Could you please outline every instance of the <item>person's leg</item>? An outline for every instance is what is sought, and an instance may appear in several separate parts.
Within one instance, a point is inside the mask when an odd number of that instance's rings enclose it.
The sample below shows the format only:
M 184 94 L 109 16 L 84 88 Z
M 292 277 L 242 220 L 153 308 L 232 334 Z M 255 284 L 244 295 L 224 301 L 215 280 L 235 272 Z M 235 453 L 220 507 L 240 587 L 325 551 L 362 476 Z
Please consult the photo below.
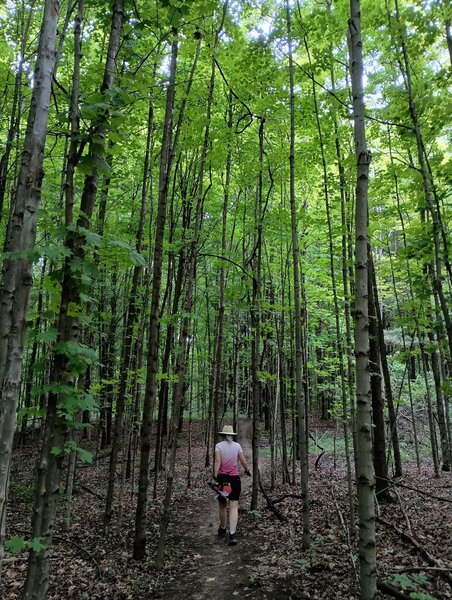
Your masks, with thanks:
M 238 519 L 238 501 L 232 500 L 230 500 L 229 515 L 229 520 L 230 524 L 229 529 L 231 534 L 235 533 L 237 527 Z
M 227 504 L 225 501 L 224 503 L 220 502 L 218 503 L 219 509 L 219 515 L 220 525 L 221 529 L 226 529 L 227 523 Z

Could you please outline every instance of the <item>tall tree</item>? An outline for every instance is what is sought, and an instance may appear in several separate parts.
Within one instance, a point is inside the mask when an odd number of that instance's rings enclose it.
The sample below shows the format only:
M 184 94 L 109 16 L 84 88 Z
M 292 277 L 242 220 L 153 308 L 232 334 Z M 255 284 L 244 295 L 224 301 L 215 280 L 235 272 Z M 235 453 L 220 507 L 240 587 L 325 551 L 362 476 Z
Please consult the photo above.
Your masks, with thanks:
M 295 193 L 295 94 L 291 23 L 290 4 L 286 2 L 287 18 L 290 94 L 290 150 L 289 154 L 290 176 L 290 202 L 292 245 L 293 275 L 293 283 L 295 330 L 295 402 L 298 418 L 299 440 L 302 494 L 303 498 L 303 547 L 308 548 L 310 544 L 310 512 L 309 508 L 307 438 L 306 421 L 307 399 L 303 402 L 303 374 L 302 321 L 300 275 L 300 255 L 298 238 L 297 211 Z
M 48 399 L 44 437 L 38 467 L 38 479 L 33 511 L 32 527 L 34 537 L 41 539 L 42 547 L 30 552 L 27 575 L 24 591 L 24 600 L 43 600 L 46 596 L 49 583 L 49 560 L 52 541 L 57 497 L 64 461 L 64 452 L 68 427 L 74 417 L 74 406 L 78 399 L 76 387 L 77 376 L 86 369 L 89 362 L 82 358 L 90 355 L 80 342 L 80 314 L 74 307 L 80 307 L 83 285 L 83 263 L 86 253 L 86 236 L 90 228 L 97 193 L 99 177 L 99 165 L 104 157 L 109 104 L 107 100 L 104 109 L 95 120 L 89 151 L 91 171 L 85 178 L 76 227 L 72 227 L 73 188 L 74 163 L 78 159 L 75 151 L 77 127 L 76 105 L 72 104 L 71 110 L 72 122 L 72 140 L 66 190 L 66 207 L 67 229 L 65 244 L 69 252 L 64 262 L 57 333 L 57 342 L 54 347 L 54 355 L 50 378 L 50 391 Z M 116 71 L 116 64 L 121 38 L 124 10 L 123 0 L 114 0 L 112 7 L 111 25 L 103 77 L 100 91 L 106 101 L 113 84 Z M 73 86 L 78 90 L 80 70 L 80 22 L 75 28 L 75 52 Z M 79 1 L 83 12 L 83 0 Z M 79 11 L 77 21 L 82 17 Z
M 349 41 L 350 63 L 354 118 L 354 135 L 357 173 L 356 194 L 355 257 L 355 282 L 356 288 L 355 311 L 356 396 L 356 426 L 357 446 L 356 467 L 358 486 L 360 545 L 360 584 L 362 600 L 373 600 L 376 596 L 376 550 L 374 497 L 375 479 L 372 458 L 372 431 L 369 368 L 369 335 L 368 290 L 368 186 L 370 155 L 367 149 L 365 123 L 363 76 L 364 70 L 362 46 L 360 0 L 350 0 Z
M 0 575 L 3 557 L 4 532 L 12 446 L 16 417 L 16 409 L 20 387 L 23 348 L 32 279 L 32 266 L 31 253 L 35 244 L 38 209 L 41 196 L 45 140 L 47 132 L 52 79 L 55 63 L 55 47 L 59 9 L 59 0 L 46 0 L 34 73 L 34 87 L 29 111 L 19 178 L 12 208 L 8 239 L 5 244 L 6 257 L 3 263 L 0 299 L 2 317 L 0 324 L 0 526 Z
M 156 228 L 154 244 L 153 273 L 151 297 L 149 339 L 149 354 L 147 368 L 146 386 L 141 434 L 140 474 L 139 479 L 133 555 L 135 559 L 143 559 L 146 554 L 147 496 L 149 481 L 149 464 L 151 445 L 151 439 L 152 417 L 157 385 L 157 377 L 159 350 L 159 310 L 163 260 L 163 243 L 166 219 L 166 210 L 170 178 L 171 160 L 171 145 L 178 47 L 177 33 L 173 31 L 173 39 L 171 47 L 171 55 L 162 143 L 160 154 L 159 195 Z

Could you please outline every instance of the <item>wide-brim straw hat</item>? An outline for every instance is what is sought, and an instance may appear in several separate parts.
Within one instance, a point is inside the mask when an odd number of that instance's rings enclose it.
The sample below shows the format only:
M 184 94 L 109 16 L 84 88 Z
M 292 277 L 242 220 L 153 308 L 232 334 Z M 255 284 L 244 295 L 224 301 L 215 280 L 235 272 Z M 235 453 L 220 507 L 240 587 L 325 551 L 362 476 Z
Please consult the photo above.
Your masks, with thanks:
M 218 432 L 219 434 L 226 435 L 235 435 L 233 436 L 239 435 L 233 431 L 233 427 L 230 425 L 226 425 L 223 427 L 223 431 Z

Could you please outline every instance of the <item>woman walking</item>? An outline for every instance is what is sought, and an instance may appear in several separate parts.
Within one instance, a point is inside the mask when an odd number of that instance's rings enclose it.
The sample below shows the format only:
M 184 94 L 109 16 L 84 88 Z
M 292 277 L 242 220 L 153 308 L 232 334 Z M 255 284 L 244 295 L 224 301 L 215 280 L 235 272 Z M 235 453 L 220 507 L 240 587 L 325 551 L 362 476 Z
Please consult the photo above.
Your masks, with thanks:
M 234 441 L 234 436 L 238 436 L 230 425 L 226 425 L 219 434 L 225 436 L 224 440 L 215 445 L 215 453 L 214 476 L 221 492 L 218 497 L 219 505 L 219 515 L 220 525 L 218 531 L 218 536 L 222 537 L 226 536 L 227 521 L 227 503 L 229 500 L 229 544 L 234 546 L 237 542 L 236 535 L 236 531 L 238 520 L 238 502 L 241 491 L 241 482 L 238 469 L 238 461 L 242 465 L 247 476 L 251 475 L 240 444 Z

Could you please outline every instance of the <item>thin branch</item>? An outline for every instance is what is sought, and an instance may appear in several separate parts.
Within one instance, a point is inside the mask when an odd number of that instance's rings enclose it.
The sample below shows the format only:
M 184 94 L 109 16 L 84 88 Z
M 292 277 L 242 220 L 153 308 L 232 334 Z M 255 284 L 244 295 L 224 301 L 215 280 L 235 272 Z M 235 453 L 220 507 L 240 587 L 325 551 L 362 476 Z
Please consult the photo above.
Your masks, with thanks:
M 259 486 L 262 493 L 267 503 L 268 508 L 272 511 L 279 520 L 286 523 L 288 522 L 288 518 L 277 509 L 275 508 L 274 504 L 271 499 L 266 492 L 262 484 L 261 478 L 260 476 L 260 472 L 259 469 L 257 474 L 258 476 Z
M 294 60 L 293 59 L 293 63 L 310 79 L 318 86 L 320 87 L 330 95 L 335 98 L 335 100 L 345 107 L 350 111 L 352 110 L 352 106 L 342 100 L 332 91 L 320 82 L 310 73 L 303 67 Z M 400 123 L 396 123 L 391 121 L 383 120 L 373 116 L 368 113 L 365 113 L 365 118 L 382 124 L 401 128 L 406 129 L 410 131 L 414 131 L 413 127 Z
M 220 260 L 223 260 L 232 264 L 238 268 L 246 275 L 253 280 L 253 276 L 249 274 L 243 266 L 229 258 L 219 255 L 208 253 L 199 253 L 198 256 L 203 257 L 211 257 L 216 258 Z
M 217 59 L 215 59 L 215 63 L 219 71 L 222 78 L 229 90 L 233 97 L 246 109 L 247 113 L 246 115 L 242 115 L 237 122 L 236 127 L 236 133 L 244 133 L 245 129 L 249 127 L 253 121 L 253 119 L 257 119 L 261 120 L 263 117 L 252 112 L 248 105 L 238 96 L 232 88 L 227 79 Z M 248 116 L 250 120 L 242 129 L 238 130 L 238 126 L 241 121 Z
M 401 538 L 411 543 L 426 560 L 433 566 L 443 569 L 445 565 L 431 554 L 426 549 L 416 538 L 401 529 L 392 523 L 379 516 L 376 520 L 389 528 L 394 530 Z M 449 568 L 445 570 L 440 570 L 439 574 L 450 583 L 452 582 L 452 576 Z
M 406 488 L 426 496 L 442 501 L 452 503 L 452 499 L 447 498 L 435 495 L 425 491 L 406 484 L 404 484 L 398 481 L 390 481 L 392 482 L 387 482 L 392 486 L 396 486 Z

